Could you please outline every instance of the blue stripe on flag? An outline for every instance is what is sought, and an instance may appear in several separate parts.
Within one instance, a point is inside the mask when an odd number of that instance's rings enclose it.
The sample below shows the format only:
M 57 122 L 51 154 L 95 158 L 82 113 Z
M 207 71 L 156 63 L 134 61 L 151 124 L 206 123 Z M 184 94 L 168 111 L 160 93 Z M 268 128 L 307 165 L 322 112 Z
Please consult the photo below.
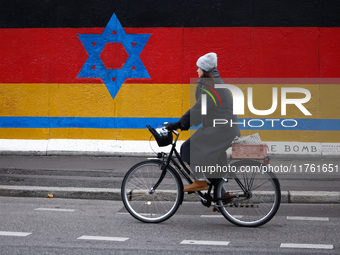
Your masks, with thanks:
M 154 127 L 161 125 L 165 122 L 173 122 L 178 121 L 178 118 L 154 118 L 104 117 L 0 117 L 0 128 L 85 128 L 108 129 L 142 129 L 146 128 L 146 125 L 150 125 Z M 275 121 L 271 121 L 271 119 L 257 119 L 239 118 L 238 122 L 241 130 L 292 130 L 315 131 L 340 131 L 340 119 L 294 119 L 298 123 L 296 127 L 284 127 L 281 123 L 287 126 L 291 126 L 295 125 L 295 122 L 283 119 L 275 119 Z

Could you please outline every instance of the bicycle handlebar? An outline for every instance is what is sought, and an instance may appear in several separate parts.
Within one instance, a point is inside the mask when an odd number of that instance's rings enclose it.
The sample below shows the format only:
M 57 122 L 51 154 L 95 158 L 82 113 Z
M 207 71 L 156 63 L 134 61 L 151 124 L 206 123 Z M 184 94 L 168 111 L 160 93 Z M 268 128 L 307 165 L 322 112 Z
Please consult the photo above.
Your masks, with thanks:
M 169 122 L 165 122 L 163 123 L 165 128 L 169 131 L 172 131 L 176 136 L 177 138 L 179 135 L 179 133 L 175 130 L 169 130 L 167 127 L 169 126 Z

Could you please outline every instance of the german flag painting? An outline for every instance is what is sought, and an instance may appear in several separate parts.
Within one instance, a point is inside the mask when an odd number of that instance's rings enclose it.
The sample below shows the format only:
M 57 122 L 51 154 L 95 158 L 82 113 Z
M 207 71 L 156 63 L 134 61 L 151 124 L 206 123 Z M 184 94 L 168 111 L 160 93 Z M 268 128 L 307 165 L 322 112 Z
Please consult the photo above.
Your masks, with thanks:
M 176 121 L 190 108 L 190 79 L 197 78 L 196 62 L 199 57 L 209 52 L 217 52 L 219 74 L 227 79 L 254 79 L 253 90 L 253 102 L 257 109 L 268 109 L 273 101 L 273 87 L 278 88 L 280 98 L 283 88 L 289 85 L 281 80 L 290 81 L 289 86 L 306 88 L 311 94 L 311 98 L 304 106 L 312 115 L 306 115 L 295 105 L 287 105 L 287 114 L 283 117 L 280 104 L 275 112 L 267 116 L 256 116 L 246 107 L 245 114 L 237 116 L 242 124 L 256 118 L 252 125 L 241 126 L 242 136 L 258 132 L 263 140 L 275 143 L 306 143 L 323 145 L 326 151 L 340 153 L 340 68 L 340 2 L 327 0 L 284 0 L 204 1 L 196 0 L 188 1 L 84 0 L 37 0 L 33 1 L 17 0 L 2 1 L 0 24 L 0 140 L 71 140 L 147 141 L 151 136 L 145 125 L 157 126 L 166 121 Z M 286 119 L 294 119 L 300 124 L 286 129 L 283 125 L 262 125 L 258 124 L 274 117 L 279 124 Z M 239 85 L 245 95 L 250 84 L 245 82 Z M 183 132 L 182 139 L 189 138 L 188 132 Z M 312 147 L 305 152 L 315 152 Z M 294 152 L 291 147 L 287 153 Z

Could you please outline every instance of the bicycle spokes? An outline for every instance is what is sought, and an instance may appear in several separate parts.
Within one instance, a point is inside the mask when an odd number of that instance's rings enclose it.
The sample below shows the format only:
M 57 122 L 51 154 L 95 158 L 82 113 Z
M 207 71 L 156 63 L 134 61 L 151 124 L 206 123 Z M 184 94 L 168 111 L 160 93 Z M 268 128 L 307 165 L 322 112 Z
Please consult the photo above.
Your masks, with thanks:
M 144 222 L 160 222 L 169 218 L 175 213 L 183 199 L 183 186 L 179 176 L 172 168 L 168 167 L 164 168 L 161 161 L 145 161 L 131 168 L 124 178 L 122 185 L 122 200 L 127 210 L 136 218 Z
M 272 173 L 258 173 L 254 172 L 250 173 L 245 173 L 241 171 L 233 173 L 228 177 L 228 181 L 221 181 L 218 188 L 218 192 L 222 192 L 222 190 L 227 190 L 229 195 L 228 197 L 233 199 L 227 203 L 223 202 L 223 199 L 218 202 L 219 209 L 226 218 L 233 223 L 242 226 L 258 226 L 263 224 L 270 220 L 275 214 L 279 207 L 281 194 L 280 193 L 280 189 L 278 181 Z M 255 165 L 260 163 L 248 160 L 249 161 L 241 161 L 233 166 L 239 170 L 246 165 Z

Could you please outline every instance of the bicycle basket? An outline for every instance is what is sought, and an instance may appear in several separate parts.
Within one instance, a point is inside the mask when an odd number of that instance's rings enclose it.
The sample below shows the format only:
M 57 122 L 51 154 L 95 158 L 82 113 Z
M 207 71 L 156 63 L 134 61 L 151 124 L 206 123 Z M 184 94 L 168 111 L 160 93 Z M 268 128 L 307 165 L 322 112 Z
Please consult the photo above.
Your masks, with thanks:
M 262 142 L 260 137 L 258 133 L 252 135 L 243 137 L 236 137 L 233 142 L 232 145 L 232 157 L 235 158 L 251 158 L 258 159 L 265 158 L 267 155 L 267 145 Z
M 155 129 L 148 125 L 147 126 L 149 130 L 155 138 L 157 143 L 159 147 L 163 147 L 171 144 L 173 140 L 173 136 L 171 131 L 166 130 L 165 128 L 159 130 L 163 131 L 159 133 L 155 130 Z

